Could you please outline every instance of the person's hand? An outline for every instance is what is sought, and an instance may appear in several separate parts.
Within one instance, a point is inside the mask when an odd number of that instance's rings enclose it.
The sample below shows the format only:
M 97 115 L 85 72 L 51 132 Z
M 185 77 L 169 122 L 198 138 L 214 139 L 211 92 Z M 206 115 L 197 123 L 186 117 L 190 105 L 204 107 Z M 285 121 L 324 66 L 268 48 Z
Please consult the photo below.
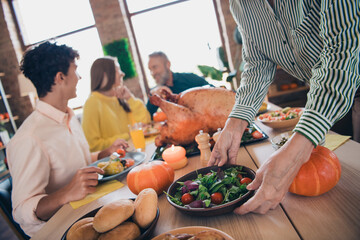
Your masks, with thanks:
M 238 153 L 239 147 L 240 147 L 241 139 L 243 133 L 248 124 L 247 121 L 239 119 L 233 118 L 229 118 L 226 123 L 224 129 L 222 130 L 220 135 L 212 151 L 211 156 L 208 163 L 208 166 L 216 165 L 223 166 L 228 160 L 230 164 L 235 164 Z
M 110 156 L 112 153 L 117 151 L 117 149 L 121 149 L 126 150 L 129 146 L 128 142 L 123 139 L 116 139 L 111 146 L 99 153 L 99 154 L 98 158 L 100 159 L 104 157 Z
M 95 167 L 86 167 L 78 170 L 74 176 L 69 184 L 65 186 L 63 190 L 66 204 L 67 203 L 73 201 L 80 200 L 87 196 L 87 194 L 89 194 L 95 192 L 97 184 L 98 184 L 98 174 L 104 174 L 103 170 L 99 168 L 94 166 Z
M 165 86 L 159 86 L 157 87 L 152 90 L 151 90 L 150 94 L 153 95 L 158 95 L 162 98 L 165 98 L 166 96 L 167 95 L 162 92 L 164 91 L 171 95 L 172 93 L 173 95 L 173 93 L 169 87 Z
M 292 182 L 302 165 L 309 160 L 312 151 L 314 147 L 312 143 L 305 137 L 299 133 L 294 133 L 292 137 L 287 141 L 285 145 L 271 155 L 269 159 L 257 170 L 255 180 L 247 186 L 247 190 L 258 190 L 253 197 L 240 207 L 234 210 L 234 212 L 241 215 L 252 212 L 264 214 L 271 209 L 275 209 L 285 196 Z
M 125 86 L 121 86 L 117 88 L 116 89 L 116 97 L 120 99 L 122 99 L 129 100 L 132 96 L 133 98 L 133 96 L 130 90 Z

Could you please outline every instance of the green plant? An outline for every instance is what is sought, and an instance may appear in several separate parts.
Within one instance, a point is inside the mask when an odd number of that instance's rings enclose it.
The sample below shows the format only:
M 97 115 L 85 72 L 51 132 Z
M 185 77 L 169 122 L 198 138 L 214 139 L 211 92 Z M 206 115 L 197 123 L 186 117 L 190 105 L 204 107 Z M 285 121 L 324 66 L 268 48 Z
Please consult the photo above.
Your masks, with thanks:
M 124 80 L 137 76 L 136 68 L 129 50 L 129 43 L 127 38 L 123 38 L 107 44 L 103 46 L 103 50 L 104 54 L 110 56 L 117 57 L 119 63 L 122 70 L 125 74 Z
M 222 72 L 213 67 L 208 66 L 204 65 L 197 65 L 198 69 L 200 70 L 204 77 L 210 77 L 215 80 L 222 80 Z

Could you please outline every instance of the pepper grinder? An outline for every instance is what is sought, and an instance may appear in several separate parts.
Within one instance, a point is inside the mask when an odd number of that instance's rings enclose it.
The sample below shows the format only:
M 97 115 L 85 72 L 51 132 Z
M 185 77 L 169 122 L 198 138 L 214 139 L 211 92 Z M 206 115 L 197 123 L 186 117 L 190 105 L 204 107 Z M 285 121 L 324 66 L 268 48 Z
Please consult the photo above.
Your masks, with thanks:
M 207 133 L 204 133 L 203 130 L 200 130 L 198 135 L 196 135 L 195 139 L 198 144 L 198 148 L 199 148 L 201 153 L 200 157 L 201 165 L 205 167 L 207 164 L 210 158 L 211 152 L 210 148 L 211 144 L 209 143 L 210 137 L 211 136 Z
M 219 136 L 221 132 L 221 128 L 219 128 L 218 127 L 217 132 L 214 133 L 212 137 L 215 143 L 216 143 Z

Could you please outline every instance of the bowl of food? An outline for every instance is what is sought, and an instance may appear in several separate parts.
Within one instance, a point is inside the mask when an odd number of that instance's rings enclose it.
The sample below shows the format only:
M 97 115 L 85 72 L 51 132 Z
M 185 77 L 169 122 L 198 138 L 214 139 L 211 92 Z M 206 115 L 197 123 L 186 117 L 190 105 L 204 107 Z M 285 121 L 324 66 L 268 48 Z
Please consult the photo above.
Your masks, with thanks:
M 190 227 L 186 227 L 178 228 L 174 229 L 161 234 L 153 238 L 152 240 L 178 239 L 220 239 L 229 240 L 233 240 L 235 239 L 226 233 L 218 229 L 209 227 L 201 226 L 188 226 Z
M 257 117 L 258 121 L 274 129 L 296 127 L 295 126 L 298 122 L 302 113 L 303 113 L 303 108 L 294 108 L 286 107 L 286 108 L 262 114 Z
M 288 131 L 280 134 L 274 137 L 270 140 L 272 144 L 272 147 L 276 150 L 282 147 L 290 138 L 293 133 L 292 131 Z
M 247 185 L 252 182 L 255 177 L 255 173 L 252 169 L 239 165 L 225 165 L 221 167 L 215 166 L 206 167 L 196 170 L 185 175 L 174 181 L 167 191 L 167 199 L 170 204 L 178 210 L 183 213 L 195 216 L 213 216 L 225 214 L 231 212 L 244 203 L 254 194 L 254 191 L 250 191 L 246 189 Z

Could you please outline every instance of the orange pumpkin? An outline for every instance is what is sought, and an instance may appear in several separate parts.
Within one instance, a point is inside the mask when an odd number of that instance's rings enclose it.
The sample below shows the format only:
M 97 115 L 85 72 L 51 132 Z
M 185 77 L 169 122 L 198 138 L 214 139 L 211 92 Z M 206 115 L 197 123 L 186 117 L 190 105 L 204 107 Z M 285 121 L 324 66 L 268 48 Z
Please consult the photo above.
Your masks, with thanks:
M 300 169 L 297 175 L 293 181 L 290 187 L 289 191 L 296 194 L 306 196 L 317 196 L 322 194 L 328 191 L 334 187 L 340 179 L 341 173 L 341 166 L 339 161 L 337 157 L 334 152 L 325 147 L 321 146 L 317 146 L 311 154 L 310 158 Z
M 165 162 L 156 160 L 137 166 L 130 171 L 127 176 L 127 183 L 129 188 L 133 193 L 137 195 L 142 190 L 146 188 L 153 188 L 157 193 L 159 195 L 165 190 L 169 187 L 174 180 L 174 169 L 169 165 Z
M 153 115 L 153 120 L 156 122 L 161 122 L 167 120 L 167 117 L 165 113 L 161 111 L 162 112 L 155 112 Z

